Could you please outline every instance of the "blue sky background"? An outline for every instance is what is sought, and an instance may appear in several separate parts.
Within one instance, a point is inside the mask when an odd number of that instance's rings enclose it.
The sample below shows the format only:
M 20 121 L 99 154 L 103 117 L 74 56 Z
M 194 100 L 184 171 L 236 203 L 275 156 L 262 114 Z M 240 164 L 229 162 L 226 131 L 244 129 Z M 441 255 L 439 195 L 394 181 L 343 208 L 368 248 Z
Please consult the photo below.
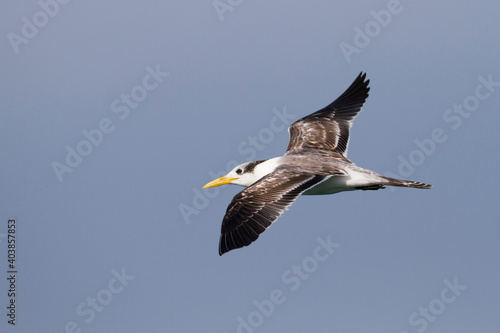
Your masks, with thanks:
M 6 2 L 0 5 L 1 58 L 0 69 L 0 268 L 0 332 L 430 332 L 496 332 L 499 326 L 500 234 L 498 192 L 500 101 L 500 4 L 495 1 L 343 1 L 219 1 L 217 11 L 212 1 L 192 1 L 128 3 L 121 1 L 72 1 L 65 4 L 43 0 Z M 366 71 L 371 82 L 370 95 L 351 132 L 349 158 L 361 167 L 435 185 L 432 190 L 401 189 L 303 197 L 251 246 L 219 257 L 217 249 L 221 222 L 230 199 L 243 188 L 228 186 L 206 191 L 200 187 L 236 163 L 282 155 L 288 143 L 287 125 L 291 122 L 325 106 L 341 94 L 361 71 Z M 13 216 L 17 222 L 16 327 L 7 323 L 7 222 Z M 65 161 L 70 149 L 87 155 L 73 158 L 73 168 Z M 329 240 L 338 245 L 331 254 L 318 245 Z M 70 168 L 58 178 L 53 163 Z M 93 145 L 82 132 L 93 134 Z

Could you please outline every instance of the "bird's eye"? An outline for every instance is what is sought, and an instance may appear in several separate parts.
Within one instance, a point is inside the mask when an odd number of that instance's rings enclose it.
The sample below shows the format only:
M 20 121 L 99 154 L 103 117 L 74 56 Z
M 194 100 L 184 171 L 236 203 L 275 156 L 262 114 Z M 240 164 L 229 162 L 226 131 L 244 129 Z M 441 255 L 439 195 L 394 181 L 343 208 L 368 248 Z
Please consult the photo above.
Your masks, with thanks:
M 242 174 L 242 169 L 237 169 L 236 172 L 239 176 L 240 175 Z

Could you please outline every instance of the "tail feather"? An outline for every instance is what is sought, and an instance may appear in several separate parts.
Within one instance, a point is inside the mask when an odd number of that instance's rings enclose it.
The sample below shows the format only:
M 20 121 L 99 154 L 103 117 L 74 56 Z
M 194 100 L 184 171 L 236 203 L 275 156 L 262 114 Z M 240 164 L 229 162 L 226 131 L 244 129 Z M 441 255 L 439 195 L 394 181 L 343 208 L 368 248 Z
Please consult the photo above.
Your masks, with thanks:
M 382 185 L 401 187 L 419 188 L 424 189 L 428 189 L 432 187 L 432 185 L 414 181 L 407 180 L 403 180 L 387 177 L 382 177 L 388 182 Z

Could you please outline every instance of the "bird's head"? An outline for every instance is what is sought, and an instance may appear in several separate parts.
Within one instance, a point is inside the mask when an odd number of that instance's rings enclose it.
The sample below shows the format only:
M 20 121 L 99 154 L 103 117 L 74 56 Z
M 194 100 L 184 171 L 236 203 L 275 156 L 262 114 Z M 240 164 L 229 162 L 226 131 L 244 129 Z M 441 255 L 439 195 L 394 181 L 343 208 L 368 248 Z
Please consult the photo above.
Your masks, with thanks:
M 261 160 L 241 164 L 232 169 L 228 174 L 224 176 L 214 180 L 203 186 L 204 190 L 206 188 L 214 187 L 226 184 L 234 184 L 243 186 L 247 187 L 253 184 L 261 178 L 266 175 L 273 171 L 275 167 L 275 163 L 268 163 L 273 160 Z

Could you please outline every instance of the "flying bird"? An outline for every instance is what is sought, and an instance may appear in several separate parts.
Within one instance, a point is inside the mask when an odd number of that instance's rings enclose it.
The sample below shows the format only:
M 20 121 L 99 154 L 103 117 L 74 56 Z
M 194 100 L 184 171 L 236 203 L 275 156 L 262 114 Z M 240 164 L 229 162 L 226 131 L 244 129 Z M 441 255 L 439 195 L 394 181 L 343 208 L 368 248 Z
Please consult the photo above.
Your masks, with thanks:
M 369 80 L 365 80 L 367 73 L 360 73 L 346 91 L 330 104 L 322 109 L 296 121 L 288 129 L 290 137 L 289 144 L 284 156 L 249 162 L 237 166 L 226 175 L 208 183 L 203 188 L 215 187 L 225 184 L 234 184 L 247 187 L 234 197 L 228 207 L 222 222 L 218 253 L 221 255 L 231 250 L 247 246 L 256 240 L 301 194 L 308 195 L 334 194 L 342 191 L 383 189 L 387 186 L 408 187 L 426 189 L 432 185 L 418 182 L 385 177 L 373 171 L 358 167 L 347 158 L 349 133 L 353 120 L 361 110 L 369 91 Z

